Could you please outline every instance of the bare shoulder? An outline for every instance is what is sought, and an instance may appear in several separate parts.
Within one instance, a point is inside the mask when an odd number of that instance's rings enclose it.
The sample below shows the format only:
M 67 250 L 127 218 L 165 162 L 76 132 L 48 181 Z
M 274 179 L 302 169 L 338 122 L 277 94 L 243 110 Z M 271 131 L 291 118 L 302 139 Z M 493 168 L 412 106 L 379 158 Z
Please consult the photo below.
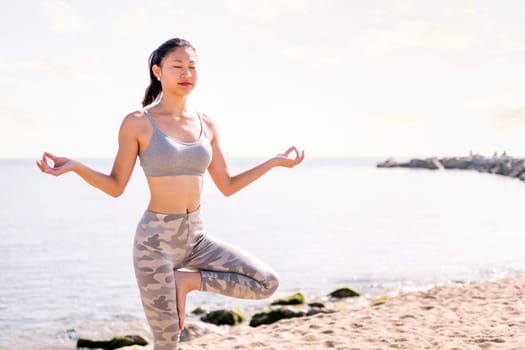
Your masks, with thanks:
M 199 114 L 206 126 L 213 126 L 213 123 L 211 119 L 208 114 L 201 112 L 197 113 Z
M 147 119 L 143 110 L 138 110 L 130 113 L 124 117 L 123 123 L 129 123 L 138 124 L 142 123 Z
M 199 113 L 199 114 L 201 117 L 207 132 L 213 140 L 213 137 L 217 134 L 217 130 L 216 125 L 208 115 L 204 113 L 200 112 Z
M 139 134 L 149 131 L 151 127 L 149 122 L 143 110 L 138 110 L 133 112 L 132 112 L 125 116 L 122 122 L 121 129 L 130 132 Z

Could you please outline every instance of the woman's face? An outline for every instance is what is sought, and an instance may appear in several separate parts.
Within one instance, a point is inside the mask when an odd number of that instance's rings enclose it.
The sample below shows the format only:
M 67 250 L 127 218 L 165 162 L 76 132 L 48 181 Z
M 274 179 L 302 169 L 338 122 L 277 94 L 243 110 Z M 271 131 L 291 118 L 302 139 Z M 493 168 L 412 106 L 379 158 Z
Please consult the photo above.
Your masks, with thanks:
M 197 66 L 197 59 L 195 51 L 191 48 L 187 47 L 179 47 L 170 52 L 162 59 L 160 67 L 155 64 L 152 68 L 153 72 L 161 81 L 163 93 L 175 94 L 178 95 L 188 95 L 194 88 L 198 79 L 196 64 Z

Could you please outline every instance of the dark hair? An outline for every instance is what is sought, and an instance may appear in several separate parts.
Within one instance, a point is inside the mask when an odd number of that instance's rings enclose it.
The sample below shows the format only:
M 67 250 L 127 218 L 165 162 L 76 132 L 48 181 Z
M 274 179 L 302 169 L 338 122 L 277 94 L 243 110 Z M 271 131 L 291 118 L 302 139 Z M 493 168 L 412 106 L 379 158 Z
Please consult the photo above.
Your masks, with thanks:
M 142 102 L 143 107 L 150 104 L 156 100 L 162 91 L 162 87 L 160 82 L 157 78 L 153 73 L 152 68 L 155 64 L 156 65 L 160 66 L 163 58 L 169 53 L 179 47 L 187 47 L 193 49 L 195 52 L 195 49 L 192 44 L 188 41 L 183 39 L 177 38 L 173 38 L 165 42 L 152 52 L 149 58 L 149 66 L 150 84 L 147 88 Z

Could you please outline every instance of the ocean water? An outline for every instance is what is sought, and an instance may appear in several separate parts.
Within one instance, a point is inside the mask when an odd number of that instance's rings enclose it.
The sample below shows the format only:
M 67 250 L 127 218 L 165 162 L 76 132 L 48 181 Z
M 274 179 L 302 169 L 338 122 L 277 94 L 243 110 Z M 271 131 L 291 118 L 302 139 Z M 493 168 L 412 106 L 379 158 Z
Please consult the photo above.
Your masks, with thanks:
M 460 281 L 464 282 L 481 281 L 525 272 L 525 239 L 522 216 L 525 205 L 525 183 L 514 179 L 465 171 L 438 171 L 376 168 L 373 159 L 308 159 L 296 169 L 275 169 L 249 187 L 227 199 L 218 192 L 209 178 L 205 179 L 202 208 L 209 234 L 246 249 L 272 266 L 280 276 L 280 286 L 275 298 L 302 290 L 312 300 L 321 298 L 335 288 L 348 284 L 370 298 Z M 133 273 L 131 252 L 135 227 L 149 199 L 144 174 L 137 168 L 123 196 L 114 199 L 85 184 L 72 173 L 56 178 L 39 173 L 33 160 L 0 160 L 0 277 L 0 349 L 73 349 L 77 337 L 109 338 L 118 335 L 136 333 L 149 335 Z M 192 293 L 188 300 L 188 310 L 203 304 L 209 308 L 240 307 L 248 311 L 263 308 L 269 301 L 245 301 L 204 293 Z M 231 168 L 235 171 L 257 164 L 256 158 L 231 160 Z M 99 170 L 109 172 L 112 160 L 88 160 L 84 162 Z

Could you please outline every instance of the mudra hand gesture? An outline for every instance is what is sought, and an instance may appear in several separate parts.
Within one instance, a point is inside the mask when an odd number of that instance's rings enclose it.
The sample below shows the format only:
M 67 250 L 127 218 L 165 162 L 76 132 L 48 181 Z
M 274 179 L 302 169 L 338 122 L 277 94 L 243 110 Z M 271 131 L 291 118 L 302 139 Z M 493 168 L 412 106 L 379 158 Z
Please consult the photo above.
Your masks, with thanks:
M 283 166 L 289 168 L 291 168 L 299 164 L 303 161 L 304 157 L 304 149 L 300 154 L 298 150 L 295 146 L 291 146 L 288 150 L 283 153 L 276 155 L 274 159 L 278 160 L 278 165 Z M 289 156 L 292 155 L 292 157 Z
M 48 152 L 44 152 L 42 159 L 36 161 L 36 164 L 40 170 L 44 173 L 46 173 L 54 176 L 58 176 L 73 170 L 75 163 L 75 161 L 65 157 L 58 157 Z M 53 166 L 49 166 L 48 160 L 51 160 L 53 162 Z

